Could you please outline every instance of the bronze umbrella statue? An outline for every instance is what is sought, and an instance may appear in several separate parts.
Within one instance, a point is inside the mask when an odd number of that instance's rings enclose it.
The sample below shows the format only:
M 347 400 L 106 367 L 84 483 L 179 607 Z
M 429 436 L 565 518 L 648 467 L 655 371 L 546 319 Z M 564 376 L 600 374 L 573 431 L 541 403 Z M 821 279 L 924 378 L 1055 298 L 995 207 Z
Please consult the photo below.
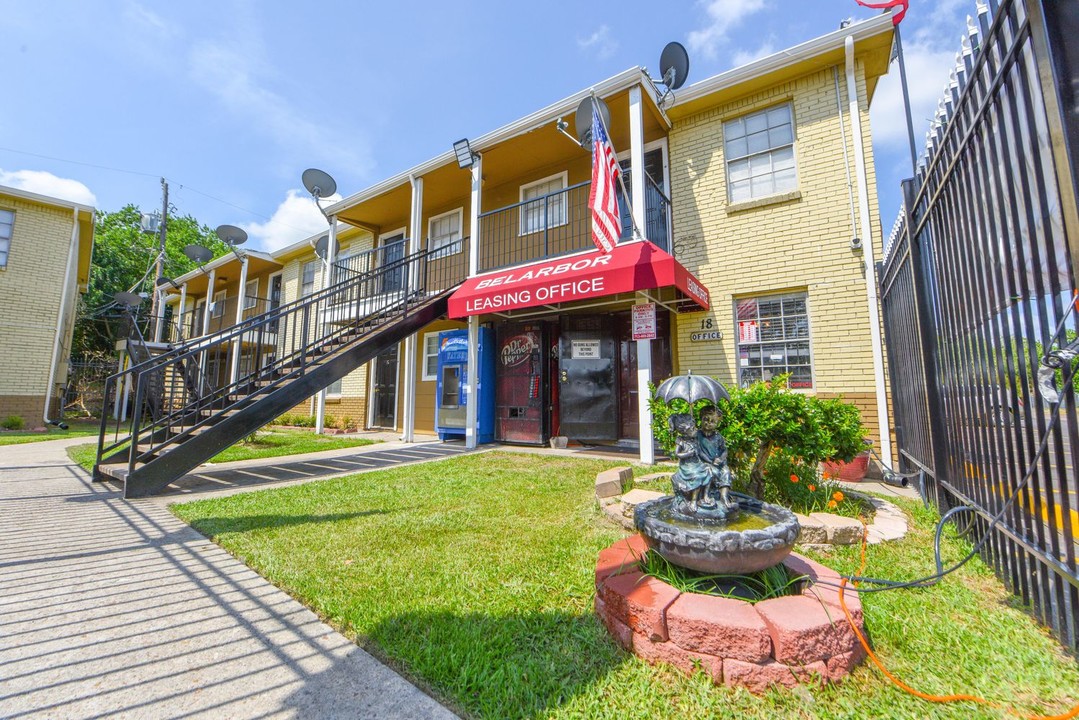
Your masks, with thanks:
M 669 404 L 673 399 L 683 399 L 691 405 L 700 400 L 707 400 L 717 406 L 721 400 L 729 400 L 729 394 L 722 384 L 708 376 L 694 375 L 690 372 L 685 375 L 673 376 L 664 381 L 657 387 L 656 394 L 658 398 Z

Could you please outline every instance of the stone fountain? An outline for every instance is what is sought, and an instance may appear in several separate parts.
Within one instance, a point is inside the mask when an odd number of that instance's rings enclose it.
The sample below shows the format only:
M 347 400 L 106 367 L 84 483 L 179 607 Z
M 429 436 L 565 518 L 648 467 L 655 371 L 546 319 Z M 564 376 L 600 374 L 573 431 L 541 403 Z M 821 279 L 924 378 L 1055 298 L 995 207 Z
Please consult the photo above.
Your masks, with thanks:
M 672 477 L 673 494 L 637 505 L 634 516 L 639 533 L 601 551 L 596 569 L 596 612 L 614 638 L 625 648 L 649 662 L 665 662 L 688 672 L 707 671 L 716 684 L 745 687 L 757 693 L 774 686 L 843 679 L 864 656 L 850 625 L 862 626 L 862 610 L 856 590 L 848 589 L 841 604 L 836 588 L 840 578 L 833 570 L 791 552 L 801 528 L 791 511 L 732 491 L 726 444 L 718 430 L 721 401 L 730 398 L 721 384 L 709 377 L 688 375 L 669 378 L 656 391 L 666 403 L 679 397 L 693 407 L 704 399 L 699 428 L 690 413 L 673 414 L 668 421 L 676 437 L 675 455 L 680 465 Z M 783 564 L 789 576 L 802 578 L 795 594 L 751 604 L 737 598 L 682 592 L 659 579 L 642 573 L 641 558 L 652 550 L 674 565 L 712 575 L 744 575 Z

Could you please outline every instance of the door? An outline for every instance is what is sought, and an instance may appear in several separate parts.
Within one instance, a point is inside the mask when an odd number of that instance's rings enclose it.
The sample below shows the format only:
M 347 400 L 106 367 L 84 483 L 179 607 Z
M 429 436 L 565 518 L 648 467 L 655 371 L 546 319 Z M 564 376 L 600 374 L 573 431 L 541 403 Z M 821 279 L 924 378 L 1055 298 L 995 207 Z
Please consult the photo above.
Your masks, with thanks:
M 646 177 L 645 198 L 645 226 L 639 229 L 646 240 L 670 253 L 669 240 L 669 230 L 668 203 L 666 199 L 667 189 L 663 147 L 655 147 L 644 152 L 644 172 Z M 619 199 L 622 228 L 622 238 L 632 238 L 632 226 L 628 204 L 624 201 L 620 186 L 615 188 Z M 624 160 L 620 162 L 622 168 L 626 191 L 632 198 L 632 188 L 631 161 Z
M 632 339 L 632 329 L 631 314 L 626 312 L 616 314 L 617 337 L 619 349 L 619 372 L 622 391 L 619 399 L 620 421 L 620 437 L 635 439 L 639 438 L 639 406 L 637 348 L 637 341 Z M 671 376 L 670 313 L 662 308 L 657 308 L 657 338 L 651 341 L 652 371 L 652 382 L 656 385 Z
M 396 266 L 384 273 L 381 279 L 381 293 L 387 293 L 399 291 L 404 287 L 405 268 L 400 262 L 405 256 L 405 239 L 403 233 L 386 238 L 383 242 L 380 265 L 388 268 L 396 263 Z
M 282 274 L 278 273 L 270 277 L 269 300 L 269 305 L 268 310 L 272 311 L 280 308 L 282 297 Z M 275 319 L 268 324 L 267 331 L 272 333 L 276 333 L 278 328 L 278 320 Z
M 373 365 L 371 426 L 382 428 L 396 428 L 396 417 L 397 401 L 396 390 L 398 371 L 398 346 L 394 347 L 376 356 Z
M 619 392 L 616 364 L 617 345 L 611 316 L 571 316 L 562 317 L 559 347 L 559 380 L 560 434 L 579 441 L 614 441 L 618 439 L 619 425 L 617 400 Z
M 548 392 L 546 372 L 547 368 L 543 325 L 539 323 L 502 323 L 496 329 L 495 363 L 496 367 L 495 412 L 495 439 L 501 442 L 532 444 L 543 444 L 548 440 L 545 425 Z

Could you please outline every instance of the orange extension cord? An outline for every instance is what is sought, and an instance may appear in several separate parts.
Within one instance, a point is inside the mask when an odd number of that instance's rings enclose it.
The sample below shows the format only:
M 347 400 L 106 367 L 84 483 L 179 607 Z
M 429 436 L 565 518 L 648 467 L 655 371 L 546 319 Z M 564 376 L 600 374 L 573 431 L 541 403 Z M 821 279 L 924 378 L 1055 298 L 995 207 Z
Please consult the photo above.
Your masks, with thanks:
M 866 639 L 854 620 L 845 603 L 844 590 L 848 580 L 842 576 L 838 593 L 841 607 L 854 633 L 872 661 L 889 680 L 905 692 L 929 702 L 938 703 L 947 703 L 961 701 L 966 701 L 1002 709 L 1025 720 L 1070 720 L 1079 716 L 1079 704 L 1062 714 L 1052 715 L 1029 715 L 978 696 L 965 694 L 935 695 L 922 692 L 911 687 L 899 679 L 889 671 L 871 649 Z M 866 552 L 868 529 L 863 521 L 864 527 L 861 546 L 861 563 L 857 576 L 863 576 L 866 565 Z

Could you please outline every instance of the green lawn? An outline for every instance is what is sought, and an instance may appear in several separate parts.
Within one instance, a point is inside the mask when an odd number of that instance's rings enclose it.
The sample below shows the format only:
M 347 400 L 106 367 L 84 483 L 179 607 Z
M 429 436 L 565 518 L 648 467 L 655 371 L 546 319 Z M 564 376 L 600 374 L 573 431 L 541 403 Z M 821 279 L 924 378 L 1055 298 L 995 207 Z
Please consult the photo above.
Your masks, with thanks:
M 360 438 L 337 435 L 319 435 L 307 430 L 297 430 L 276 428 L 268 431 L 259 431 L 248 441 L 238 443 L 220 453 L 210 461 L 215 463 L 303 454 L 335 449 L 365 446 L 377 442 L 367 438 Z M 96 444 L 71 446 L 68 450 L 68 457 L 90 472 L 96 459 Z
M 66 421 L 69 425 L 69 429 L 63 430 L 53 427 L 48 427 L 45 432 L 35 432 L 27 430 L 17 431 L 0 430 L 0 446 L 38 442 L 62 438 L 98 435 L 100 425 L 98 420 L 83 421 L 73 420 Z
M 488 718 L 968 718 L 1005 717 L 1004 712 L 965 704 L 933 706 L 900 692 L 867 664 L 840 686 L 774 691 L 763 697 L 717 687 L 701 672 L 690 678 L 668 667 L 652 667 L 619 649 L 593 615 L 593 574 L 597 553 L 623 534 L 601 516 L 593 495 L 594 478 L 609 462 L 503 453 L 484 454 L 173 506 L 175 512 L 351 637 L 466 716 Z M 977 560 L 933 589 L 872 594 L 863 598 L 866 624 L 875 648 L 887 665 L 913 686 L 931 693 L 971 692 L 1034 712 L 1059 712 L 1079 701 L 1079 669 Z M 869 548 L 867 573 L 909 579 L 932 571 L 931 536 L 935 515 L 910 502 L 915 527 L 904 541 Z M 819 559 L 843 572 L 856 570 L 857 550 L 839 549 Z M 947 532 L 945 559 L 961 557 L 967 546 Z

